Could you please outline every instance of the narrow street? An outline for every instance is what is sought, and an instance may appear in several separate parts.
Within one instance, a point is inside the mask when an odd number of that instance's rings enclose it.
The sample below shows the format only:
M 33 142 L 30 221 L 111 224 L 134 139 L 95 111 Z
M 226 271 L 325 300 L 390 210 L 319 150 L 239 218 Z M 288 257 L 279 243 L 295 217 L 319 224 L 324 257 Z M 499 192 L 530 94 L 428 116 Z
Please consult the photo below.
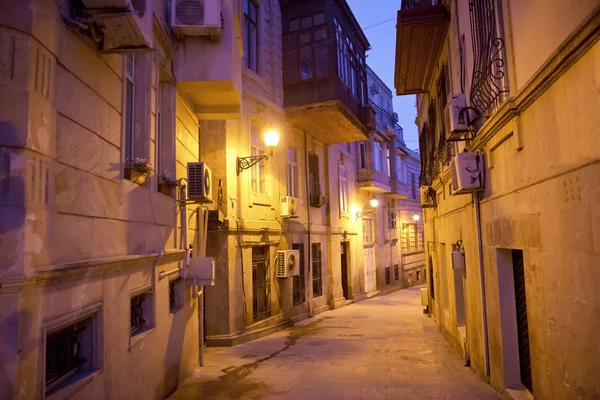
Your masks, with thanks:
M 171 400 L 207 399 L 412 399 L 501 399 L 499 395 L 468 368 L 462 367 L 462 360 L 452 350 L 431 319 L 422 314 L 418 286 L 378 297 L 319 315 L 292 328 L 261 339 L 231 348 L 209 348 L 205 355 L 205 367 L 200 369 L 173 394 Z

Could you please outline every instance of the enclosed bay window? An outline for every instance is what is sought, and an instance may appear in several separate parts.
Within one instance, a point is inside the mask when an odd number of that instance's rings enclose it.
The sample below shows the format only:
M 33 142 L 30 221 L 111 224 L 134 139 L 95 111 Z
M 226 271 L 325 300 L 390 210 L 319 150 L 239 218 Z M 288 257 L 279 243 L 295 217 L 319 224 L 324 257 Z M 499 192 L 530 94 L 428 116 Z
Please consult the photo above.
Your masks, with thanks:
M 298 182 L 298 173 L 297 150 L 290 147 L 288 150 L 287 180 L 287 192 L 288 196 L 295 197 L 299 197 Z
M 258 73 L 259 51 L 259 37 L 258 32 L 259 6 L 254 0 L 244 0 L 244 32 L 245 36 L 244 41 L 244 50 L 245 56 L 244 58 L 245 66 L 256 73 Z
M 379 172 L 383 172 L 383 150 L 381 142 L 380 142 L 376 140 L 374 142 L 374 148 L 373 152 L 374 160 L 374 166 L 375 170 Z

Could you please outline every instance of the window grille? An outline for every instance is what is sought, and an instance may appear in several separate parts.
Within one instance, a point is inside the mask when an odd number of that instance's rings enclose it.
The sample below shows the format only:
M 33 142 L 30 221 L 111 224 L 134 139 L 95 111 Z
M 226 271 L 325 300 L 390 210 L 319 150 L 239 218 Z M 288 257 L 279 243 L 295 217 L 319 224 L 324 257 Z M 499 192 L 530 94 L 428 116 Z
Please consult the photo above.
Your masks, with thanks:
M 400 265 L 396 264 L 393 266 L 394 270 L 394 277 L 395 281 L 398 281 L 400 279 L 399 270 L 399 266 Z
M 391 282 L 391 267 L 385 267 L 385 280 L 386 284 L 390 284 Z
M 133 336 L 143 332 L 150 328 L 150 300 L 151 292 L 145 292 L 132 297 L 130 303 L 130 334 Z
M 300 272 L 299 276 L 293 277 L 293 306 L 299 305 L 305 302 L 305 266 L 304 243 L 295 243 L 292 245 L 292 249 L 299 250 L 300 256 Z
M 270 298 L 271 288 L 269 268 L 269 246 L 252 247 L 252 274 L 253 296 L 253 321 L 255 322 L 266 319 L 271 316 L 271 309 Z
M 473 53 L 473 73 L 470 91 L 471 106 L 477 108 L 481 114 L 475 123 L 476 126 L 481 126 L 485 120 L 503 104 L 508 97 L 509 91 L 505 68 L 505 46 L 500 18 L 500 6 L 497 0 L 470 0 L 469 4 Z
M 323 295 L 322 288 L 322 264 L 321 243 L 312 243 L 311 255 L 312 259 L 312 267 L 313 277 L 312 281 L 313 287 L 313 298 L 315 298 Z

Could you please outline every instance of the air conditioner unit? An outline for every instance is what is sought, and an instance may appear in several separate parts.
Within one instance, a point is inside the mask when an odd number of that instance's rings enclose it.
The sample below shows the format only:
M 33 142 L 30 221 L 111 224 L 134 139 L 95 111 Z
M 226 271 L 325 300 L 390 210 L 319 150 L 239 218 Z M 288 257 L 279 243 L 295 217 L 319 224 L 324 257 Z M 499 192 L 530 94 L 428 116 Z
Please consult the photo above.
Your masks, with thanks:
M 95 22 L 102 28 L 104 36 L 104 46 L 103 51 L 123 54 L 147 51 L 151 50 L 152 34 L 152 11 L 148 6 L 149 0 L 82 0 L 90 19 Z
M 187 164 L 187 179 L 188 183 L 187 194 L 188 199 L 196 201 L 200 203 L 210 203 L 213 201 L 212 192 L 212 174 L 210 168 L 203 162 L 192 162 Z
M 282 250 L 278 251 L 277 258 L 277 270 L 276 270 L 278 278 L 286 278 L 300 275 L 300 254 L 299 250 Z
M 468 111 L 460 113 L 466 108 L 466 98 L 464 94 L 452 94 L 450 97 L 444 111 L 445 124 L 448 130 L 447 137 L 447 141 L 460 140 L 469 129 L 467 119 L 468 115 Z
M 214 286 L 215 280 L 215 262 L 213 257 L 193 257 L 189 259 L 187 274 L 185 278 L 188 286 L 196 285 L 201 286 Z
M 281 217 L 288 218 L 294 217 L 296 214 L 297 209 L 296 205 L 297 203 L 297 199 L 293 197 L 287 196 L 281 196 L 280 198 L 281 210 Z
M 393 118 L 395 122 L 398 122 L 399 120 L 398 114 L 395 112 L 393 112 Z
M 436 207 L 436 195 L 434 190 L 429 188 L 430 187 L 423 186 L 421 187 L 420 188 L 420 204 L 422 208 L 432 208 Z
M 221 11 L 221 0 L 171 0 L 171 27 L 175 33 L 182 35 L 197 36 L 220 36 L 222 28 Z
M 379 94 L 379 90 L 378 85 L 374 83 L 374 84 L 371 85 L 371 93 L 374 95 Z
M 483 190 L 482 179 L 484 163 L 481 155 L 475 152 L 463 152 L 454 157 L 451 162 L 452 188 L 452 193 L 453 195 L 473 192 Z

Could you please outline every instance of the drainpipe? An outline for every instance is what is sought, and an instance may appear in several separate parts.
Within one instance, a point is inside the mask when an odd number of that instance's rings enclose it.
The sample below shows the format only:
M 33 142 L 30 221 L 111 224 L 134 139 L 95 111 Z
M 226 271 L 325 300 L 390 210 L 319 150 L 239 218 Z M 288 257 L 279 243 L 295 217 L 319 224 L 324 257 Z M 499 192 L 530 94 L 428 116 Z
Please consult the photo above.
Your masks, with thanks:
M 312 261 L 311 254 L 311 233 L 310 200 L 310 190 L 309 177 L 308 156 L 307 139 L 307 135 L 304 131 L 304 139 L 305 161 L 305 180 L 306 184 L 307 204 L 307 239 L 308 243 L 307 250 L 307 261 L 309 276 L 309 297 L 308 301 L 309 309 L 309 313 L 311 317 L 313 316 L 312 301 L 312 276 L 313 272 L 311 266 Z
M 484 274 L 484 261 L 482 243 L 481 217 L 480 212 L 480 204 L 481 196 L 480 192 L 475 192 L 474 197 L 477 232 L 477 240 L 479 264 L 480 283 L 481 295 L 482 318 L 483 326 L 484 353 L 485 363 L 485 373 L 488 384 L 490 380 L 490 359 L 489 354 L 488 331 L 486 301 L 485 279 Z

